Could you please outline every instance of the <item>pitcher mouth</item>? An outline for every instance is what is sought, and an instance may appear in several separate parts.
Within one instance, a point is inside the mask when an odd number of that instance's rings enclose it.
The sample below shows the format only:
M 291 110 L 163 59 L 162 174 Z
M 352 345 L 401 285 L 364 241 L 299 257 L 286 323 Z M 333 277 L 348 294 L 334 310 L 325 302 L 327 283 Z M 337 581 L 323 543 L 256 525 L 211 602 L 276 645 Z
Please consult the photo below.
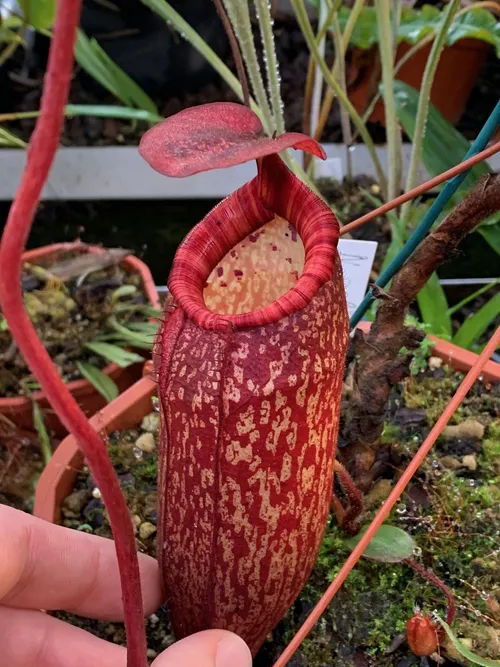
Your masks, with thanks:
M 209 330 L 220 330 L 248 328 L 275 323 L 307 306 L 322 285 L 331 279 L 336 255 L 336 248 L 339 236 L 339 225 L 331 209 L 290 172 L 276 155 L 264 158 L 267 163 L 258 176 L 217 205 L 188 235 L 177 251 L 169 278 L 169 288 L 177 304 L 196 325 Z M 294 286 L 270 304 L 247 313 L 233 314 L 222 314 L 209 310 L 205 302 L 204 291 L 210 274 L 230 251 L 248 236 L 273 219 L 276 215 L 285 219 L 295 228 L 304 245 L 305 259 L 303 271 Z

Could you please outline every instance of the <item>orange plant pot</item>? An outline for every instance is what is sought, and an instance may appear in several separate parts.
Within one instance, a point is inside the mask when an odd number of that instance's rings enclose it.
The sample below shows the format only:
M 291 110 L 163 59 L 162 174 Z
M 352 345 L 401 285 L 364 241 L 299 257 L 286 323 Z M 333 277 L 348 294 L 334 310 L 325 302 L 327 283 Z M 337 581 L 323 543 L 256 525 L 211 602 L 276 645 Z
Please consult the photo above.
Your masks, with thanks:
M 27 430 L 33 430 L 32 401 L 28 398 L 21 396 L 12 398 L 0 398 L 0 412 L 20 429 Z M 95 414 L 106 405 L 106 401 L 86 379 L 80 379 L 66 383 L 68 388 L 84 412 L 90 416 Z M 22 257 L 24 262 L 34 263 L 52 258 L 61 252 L 76 251 L 95 253 L 104 252 L 101 247 L 77 243 L 58 243 L 25 252 Z M 140 260 L 131 254 L 122 260 L 122 264 L 126 271 L 139 274 L 142 280 L 145 292 L 152 306 L 156 308 L 160 307 L 159 297 L 149 268 Z M 129 387 L 141 377 L 142 364 L 134 364 L 126 368 L 120 368 L 117 364 L 111 363 L 104 368 L 103 372 L 115 382 L 121 392 Z M 46 426 L 56 437 L 64 437 L 67 433 L 42 391 L 37 391 L 32 394 L 43 412 Z
M 431 102 L 449 122 L 455 125 L 461 118 L 481 68 L 486 60 L 490 45 L 479 40 L 471 39 L 463 39 L 450 46 L 444 47 L 431 90 Z M 354 48 L 349 78 L 355 81 L 348 91 L 350 99 L 358 112 L 363 114 L 378 89 L 381 71 L 378 54 L 373 53 L 368 63 L 366 51 Z M 417 51 L 401 68 L 395 77 L 419 91 L 428 56 L 432 45 L 428 44 Z M 369 120 L 385 125 L 385 110 L 383 101 L 378 101 Z M 402 41 L 397 50 L 397 62 L 407 53 L 412 46 Z
M 73 489 L 76 477 L 83 467 L 83 456 L 73 436 L 69 435 L 62 442 L 39 478 L 35 494 L 34 515 L 50 522 L 59 523 L 61 518 L 61 507 L 64 500 Z M 153 408 L 152 400 L 157 391 L 157 385 L 149 376 L 149 364 L 146 364 L 144 377 L 93 417 L 91 422 L 95 429 L 106 433 L 136 426 Z M 470 370 L 478 355 L 435 337 L 430 336 L 435 343 L 432 354 L 443 359 L 445 363 L 454 369 L 463 372 Z M 500 381 L 500 364 L 489 361 L 484 369 L 483 378 L 489 382 Z M 359 327 L 366 332 L 369 328 L 369 323 L 363 321 Z

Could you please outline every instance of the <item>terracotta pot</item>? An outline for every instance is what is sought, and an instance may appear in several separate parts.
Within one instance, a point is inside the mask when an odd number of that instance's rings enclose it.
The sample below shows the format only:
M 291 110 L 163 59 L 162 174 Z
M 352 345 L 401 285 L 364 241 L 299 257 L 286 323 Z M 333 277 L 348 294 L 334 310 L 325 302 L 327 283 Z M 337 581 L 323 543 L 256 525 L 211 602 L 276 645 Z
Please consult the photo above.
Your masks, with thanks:
M 73 436 L 69 434 L 61 443 L 53 455 L 38 481 L 35 494 L 34 515 L 50 522 L 59 523 L 61 516 L 61 505 L 68 494 L 72 491 L 76 477 L 83 467 L 84 457 Z M 143 370 L 144 376 L 89 420 L 96 430 L 107 434 L 115 430 L 121 430 L 137 426 L 145 415 L 153 410 L 153 398 L 157 391 L 157 383 L 150 377 L 151 366 L 148 362 Z
M 473 365 L 476 360 L 478 355 L 452 343 L 443 340 L 432 335 L 427 336 L 436 344 L 432 349 L 432 356 L 440 358 L 449 366 L 460 372 L 467 373 Z M 488 361 L 485 366 L 482 375 L 483 379 L 488 382 L 500 382 L 500 364 L 492 361 Z M 370 322 L 360 322 L 357 327 L 368 333 L 370 326 Z
M 67 495 L 72 491 L 76 477 L 83 465 L 83 456 L 74 438 L 70 435 L 64 439 L 45 468 L 38 482 L 35 495 L 34 515 L 50 522 L 59 523 L 61 518 L 61 506 Z M 149 376 L 151 366 L 147 363 L 144 377 L 131 387 L 92 418 L 91 422 L 97 430 L 109 433 L 114 430 L 135 427 L 145 415 L 152 411 L 152 399 L 157 390 L 157 385 Z M 435 337 L 431 336 L 436 344 L 432 351 L 433 355 L 442 358 L 445 363 L 455 369 L 464 372 L 470 370 L 478 355 Z M 490 361 L 486 365 L 482 375 L 485 380 L 491 382 L 495 381 L 500 382 L 500 364 Z M 362 321 L 360 328 L 367 332 L 370 324 Z
M 463 113 L 482 66 L 485 62 L 490 45 L 482 41 L 473 39 L 464 39 L 444 48 L 435 76 L 431 93 L 431 101 L 446 119 L 454 125 L 458 122 Z M 359 113 L 363 113 L 376 92 L 380 81 L 380 65 L 378 53 L 354 48 L 352 59 L 352 69 L 349 78 L 355 82 L 349 88 L 349 98 Z M 396 78 L 419 90 L 428 56 L 432 45 L 428 44 L 415 53 L 401 68 Z M 383 101 L 378 101 L 369 121 L 378 122 L 385 126 L 385 111 Z M 398 62 L 412 46 L 402 41 L 398 47 L 397 54 Z
M 0 398 L 0 413 L 4 415 L 20 429 L 33 430 L 32 407 L 31 399 L 20 396 L 13 398 Z M 106 405 L 106 401 L 85 378 L 66 383 L 68 388 L 83 410 L 89 416 L 95 414 Z M 59 243 L 24 252 L 23 261 L 33 263 L 48 259 L 64 251 L 80 250 L 92 253 L 100 253 L 104 250 L 97 246 L 88 246 L 82 243 Z M 160 308 L 159 298 L 154 282 L 148 267 L 140 260 L 131 254 L 122 260 L 123 268 L 132 273 L 137 273 L 141 276 L 146 294 L 152 306 Z M 113 380 L 121 392 L 129 387 L 141 377 L 142 364 L 135 364 L 125 368 L 121 368 L 112 362 L 104 368 L 103 372 Z M 43 412 L 47 428 L 57 437 L 63 437 L 68 433 L 52 410 L 43 392 L 39 391 L 33 393 L 33 397 L 38 403 Z

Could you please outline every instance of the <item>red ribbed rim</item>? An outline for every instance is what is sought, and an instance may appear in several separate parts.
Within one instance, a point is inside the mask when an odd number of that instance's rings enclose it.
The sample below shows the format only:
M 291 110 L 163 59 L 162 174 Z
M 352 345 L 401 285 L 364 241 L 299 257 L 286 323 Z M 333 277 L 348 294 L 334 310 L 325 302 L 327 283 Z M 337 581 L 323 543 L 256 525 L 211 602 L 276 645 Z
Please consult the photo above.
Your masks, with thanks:
M 260 175 L 235 192 L 213 209 L 188 235 L 177 251 L 169 280 L 169 288 L 176 302 L 197 325 L 206 329 L 244 328 L 269 324 L 304 308 L 322 285 L 331 280 L 339 235 L 339 225 L 331 209 L 287 169 L 279 157 L 273 155 L 263 158 Z M 249 313 L 233 315 L 221 315 L 208 310 L 205 304 L 203 293 L 208 278 L 212 271 L 231 249 L 248 236 L 273 218 L 275 214 L 289 221 L 296 229 L 303 242 L 305 250 L 305 263 L 303 272 L 295 286 L 270 305 Z

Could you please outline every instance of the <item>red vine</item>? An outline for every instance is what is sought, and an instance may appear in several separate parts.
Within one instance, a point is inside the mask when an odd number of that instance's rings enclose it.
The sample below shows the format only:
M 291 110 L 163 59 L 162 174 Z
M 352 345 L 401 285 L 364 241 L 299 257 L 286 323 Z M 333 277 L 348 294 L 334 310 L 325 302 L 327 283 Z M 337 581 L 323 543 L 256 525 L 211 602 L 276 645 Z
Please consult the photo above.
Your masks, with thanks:
M 113 530 L 120 572 L 128 643 L 128 667 L 147 667 L 146 644 L 139 570 L 133 530 L 129 513 L 103 440 L 93 429 L 59 376 L 57 370 L 43 346 L 24 308 L 20 282 L 22 255 L 31 227 L 42 189 L 47 179 L 58 145 L 73 67 L 73 51 L 81 4 L 81 0 L 59 0 L 57 16 L 50 50 L 39 119 L 31 139 L 26 166 L 20 186 L 12 206 L 0 244 L 0 306 L 15 342 L 62 422 L 77 440 L 88 462 L 94 478 L 100 489 L 108 512 Z

